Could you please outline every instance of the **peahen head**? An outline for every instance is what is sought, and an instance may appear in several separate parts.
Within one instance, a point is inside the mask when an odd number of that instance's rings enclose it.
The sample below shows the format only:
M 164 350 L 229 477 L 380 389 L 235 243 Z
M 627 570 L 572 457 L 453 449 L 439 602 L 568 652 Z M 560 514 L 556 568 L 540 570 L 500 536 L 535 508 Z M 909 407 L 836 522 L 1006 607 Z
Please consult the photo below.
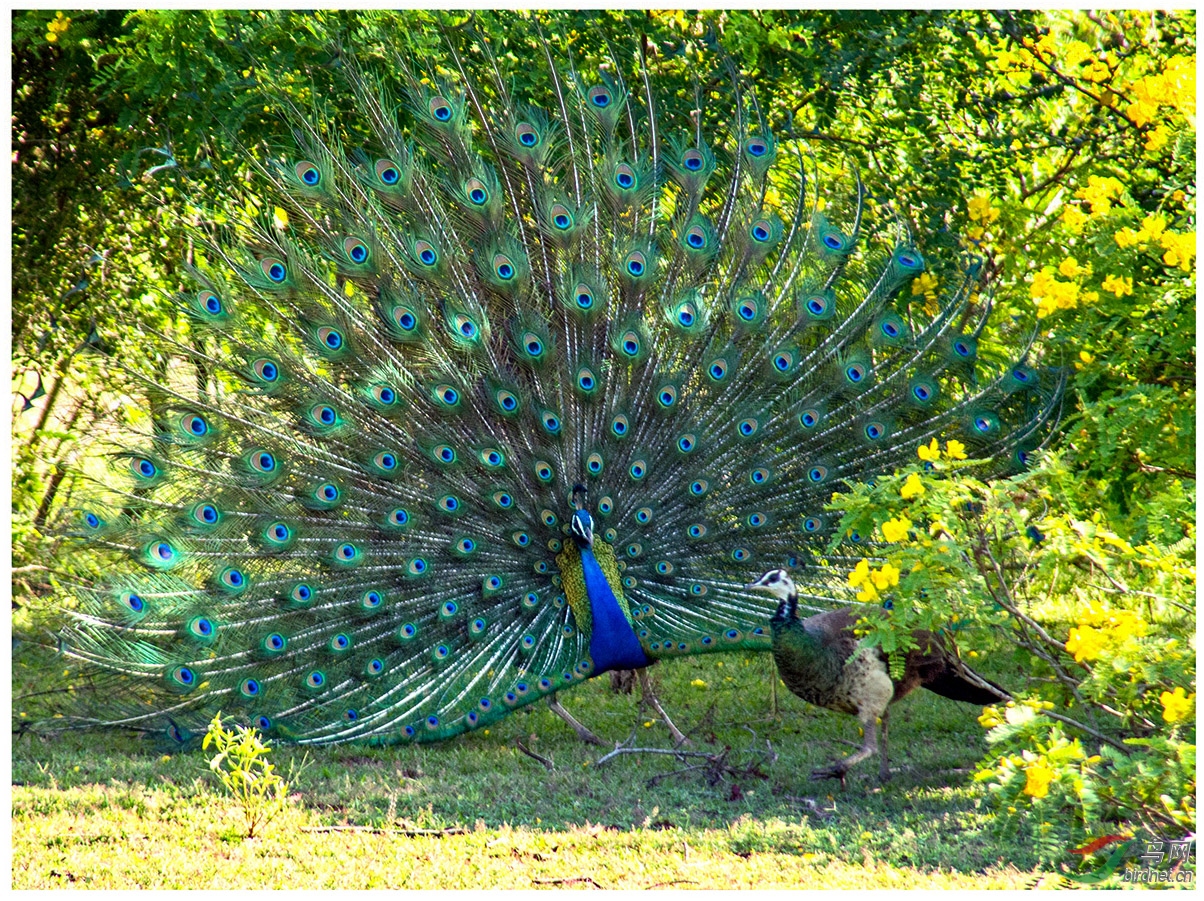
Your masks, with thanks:
M 795 619 L 798 597 L 796 586 L 785 569 L 775 569 L 766 573 L 759 579 L 747 585 L 746 589 L 765 591 L 776 597 L 781 601 L 773 619 L 777 621 L 782 621 Z
M 586 507 L 588 500 L 588 492 L 584 485 L 578 484 L 573 487 L 572 499 L 575 510 L 570 523 L 570 533 L 579 548 L 583 550 L 591 548 L 593 543 L 593 521 Z

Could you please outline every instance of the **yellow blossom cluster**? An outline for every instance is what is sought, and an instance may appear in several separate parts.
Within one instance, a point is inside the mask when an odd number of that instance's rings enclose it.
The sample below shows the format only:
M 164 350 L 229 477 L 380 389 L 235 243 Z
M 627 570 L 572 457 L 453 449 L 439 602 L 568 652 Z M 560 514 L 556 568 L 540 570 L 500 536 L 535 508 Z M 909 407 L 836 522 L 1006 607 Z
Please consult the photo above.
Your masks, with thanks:
M 990 729 L 1002 724 L 1004 720 L 998 708 L 994 706 L 986 706 L 977 721 L 981 725 L 986 729 Z
M 1167 61 L 1163 71 L 1134 80 L 1127 91 L 1132 100 L 1124 111 L 1137 126 L 1142 127 L 1155 119 L 1162 107 L 1169 107 L 1178 110 L 1184 117 L 1193 118 L 1195 113 L 1196 80 L 1195 76 L 1196 62 L 1194 56 L 1174 56 Z
M 1162 692 L 1160 698 L 1163 708 L 1163 719 L 1169 723 L 1179 722 L 1187 718 L 1194 708 L 1194 693 L 1187 695 L 1183 687 L 1176 687 L 1173 692 Z
M 1065 228 L 1075 234 L 1080 233 L 1085 223 L 1088 221 L 1089 217 L 1079 206 L 1073 205 L 1067 205 L 1063 207 L 1062 216 L 1062 222 Z
M 1126 227 L 1116 232 L 1114 237 L 1118 246 L 1122 248 L 1157 243 L 1164 251 L 1162 261 L 1169 266 L 1176 266 L 1185 272 L 1192 272 L 1196 249 L 1196 232 L 1177 233 L 1168 230 L 1166 217 L 1156 214 L 1149 214 L 1145 218 L 1139 231 Z
M 971 220 L 980 223 L 984 226 L 988 226 L 999 218 L 1000 214 L 999 208 L 993 206 L 989 196 L 976 195 L 968 200 L 968 214 Z
M 1073 257 L 1067 257 L 1056 270 L 1048 265 L 1034 275 L 1030 288 L 1030 294 L 1037 306 L 1037 318 L 1044 318 L 1061 309 L 1074 309 L 1080 302 L 1093 303 L 1098 300 L 1098 292 L 1090 291 L 1083 291 L 1077 282 L 1058 280 L 1057 275 L 1061 274 L 1068 277 L 1090 274 L 1090 267 L 1081 267 Z
M 886 541 L 891 542 L 900 542 L 906 540 L 914 524 L 905 516 L 902 516 L 888 520 L 882 524 L 882 532 Z
M 927 462 L 935 462 L 941 460 L 941 453 L 937 439 L 933 438 L 928 445 L 920 445 L 917 450 L 919 458 Z M 964 444 L 956 439 L 952 439 L 946 443 L 945 456 L 951 460 L 962 460 L 967 459 Z
M 65 17 L 63 13 L 60 11 L 56 13 L 55 18 L 47 24 L 47 31 L 45 37 L 46 41 L 50 43 L 56 43 L 62 34 L 66 33 L 71 22 L 70 17 Z
M 1102 286 L 1105 290 L 1109 291 L 1119 298 L 1133 294 L 1133 281 L 1131 277 L 1108 275 L 1103 280 Z
M 911 294 L 916 297 L 921 296 L 925 297 L 924 312 L 930 316 L 935 316 L 939 309 L 937 302 L 937 296 L 936 291 L 939 284 L 938 279 L 933 274 L 925 272 L 914 279 L 911 284 Z
M 1147 624 L 1132 611 L 1123 610 L 1115 611 L 1107 610 L 1093 602 L 1080 617 L 1078 626 L 1072 628 L 1065 646 L 1067 651 L 1072 654 L 1077 662 L 1096 659 L 1110 645 L 1119 644 L 1132 637 L 1143 637 L 1147 631 Z
M 1058 273 L 1067 278 L 1088 277 L 1092 274 L 1092 268 L 1090 264 L 1084 265 L 1080 264 L 1073 256 L 1069 256 L 1058 265 Z
M 905 499 L 910 499 L 922 495 L 926 491 L 918 474 L 913 472 L 909 475 L 900 489 L 901 496 Z
M 1043 757 L 1038 759 L 1025 768 L 1026 778 L 1024 793 L 1034 798 L 1044 798 L 1048 793 L 1049 787 L 1054 777 L 1055 773 Z
M 879 570 L 871 569 L 867 560 L 862 559 L 848 577 L 848 582 L 851 587 L 860 589 L 857 595 L 858 600 L 866 602 L 875 601 L 880 598 L 880 592 L 899 584 L 900 570 L 889 563 L 885 563 Z
M 1119 198 L 1124 191 L 1124 185 L 1115 177 L 1091 175 L 1088 179 L 1087 186 L 1079 189 L 1075 192 L 1075 196 L 1087 203 L 1092 214 L 1101 214 L 1110 210 L 1115 199 Z

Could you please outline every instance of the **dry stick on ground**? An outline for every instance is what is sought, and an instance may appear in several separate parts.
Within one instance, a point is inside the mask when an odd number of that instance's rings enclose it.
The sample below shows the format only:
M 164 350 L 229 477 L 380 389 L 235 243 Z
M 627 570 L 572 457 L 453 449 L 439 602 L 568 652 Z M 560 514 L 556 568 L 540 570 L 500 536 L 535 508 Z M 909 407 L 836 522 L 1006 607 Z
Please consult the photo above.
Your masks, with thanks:
M 800 802 L 815 814 L 820 819 L 824 821 L 831 819 L 835 814 L 835 807 L 829 808 L 821 808 L 815 800 L 811 798 L 788 795 L 781 796 L 786 800 Z
M 516 747 L 525 755 L 543 764 L 548 771 L 554 771 L 554 765 L 553 761 L 534 752 L 527 748 L 522 742 L 520 738 L 516 737 L 515 740 Z
M 420 829 L 386 828 L 352 825 L 329 825 L 331 826 L 310 827 L 300 830 L 307 833 L 352 832 L 370 834 L 392 835 L 394 834 L 414 837 L 423 836 L 446 836 L 468 834 L 469 830 L 462 827 L 452 827 L 445 829 Z
M 569 885 L 581 883 L 587 883 L 598 889 L 605 888 L 590 877 L 573 877 L 562 879 L 551 879 L 547 880 L 539 879 L 533 879 L 532 883 L 538 885 Z
M 601 766 L 618 756 L 628 754 L 670 755 L 682 760 L 689 758 L 702 758 L 705 762 L 668 773 L 655 775 L 649 779 L 647 784 L 651 787 L 666 778 L 698 770 L 705 770 L 710 784 L 715 785 L 726 776 L 768 778 L 760 769 L 760 764 L 766 760 L 771 764 L 777 760 L 778 756 L 767 739 L 765 752 L 748 748 L 757 758 L 742 768 L 728 764 L 727 759 L 732 749 L 728 746 L 718 753 L 673 749 L 633 747 L 634 733 L 624 744 L 616 744 L 614 749 L 596 761 L 595 766 Z M 748 727 L 744 727 L 752 734 L 755 742 L 757 734 Z

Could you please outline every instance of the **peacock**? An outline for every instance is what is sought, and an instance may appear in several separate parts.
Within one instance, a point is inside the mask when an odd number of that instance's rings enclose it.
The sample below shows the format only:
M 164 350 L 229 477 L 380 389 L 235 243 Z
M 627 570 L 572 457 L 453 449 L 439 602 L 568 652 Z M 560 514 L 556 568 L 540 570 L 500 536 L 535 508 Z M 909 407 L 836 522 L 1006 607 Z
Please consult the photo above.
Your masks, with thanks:
M 95 493 L 71 513 L 70 533 L 100 574 L 69 584 L 60 652 L 117 679 L 85 721 L 190 736 L 216 711 L 277 737 L 303 743 L 435 741 L 462 734 L 602 674 L 706 652 L 773 650 L 769 611 L 747 582 L 768 566 L 789 566 L 800 597 L 822 611 L 848 601 L 847 574 L 868 551 L 852 537 L 827 553 L 840 514 L 824 509 L 835 488 L 893 470 L 934 437 L 956 438 L 1001 469 L 1022 467 L 1056 412 L 1061 383 L 1024 345 L 1007 353 L 986 341 L 981 263 L 973 258 L 927 259 L 890 203 L 871 196 L 847 160 L 826 158 L 791 133 L 777 133 L 746 79 L 717 50 L 692 103 L 661 89 L 645 51 L 605 52 L 589 71 L 546 45 L 531 92 L 517 96 L 483 37 L 471 56 L 449 38 L 441 54 L 371 62 L 341 48 L 330 71 L 356 99 L 351 110 L 300 104 L 267 83 L 257 89 L 290 130 L 280 146 L 245 148 L 242 173 L 217 174 L 226 203 L 191 234 L 190 284 L 173 299 L 187 314 L 187 329 L 153 339 L 172 362 L 161 379 L 141 377 L 146 399 L 113 428 Z
M 864 745 L 854 754 L 812 772 L 811 779 L 839 778 L 843 788 L 849 768 L 878 752 L 880 777 L 885 783 L 890 777 L 887 747 L 889 705 L 921 686 L 942 696 L 980 706 L 1012 700 L 1009 692 L 972 670 L 950 651 L 940 637 L 924 630 L 912 633 L 916 648 L 907 653 L 899 678 L 891 677 L 887 655 L 878 647 L 864 646 L 853 630 L 862 613 L 856 608 L 832 610 L 800 620 L 797 615 L 798 590 L 788 571 L 776 568 L 749 585 L 749 589 L 767 592 L 781 600 L 771 620 L 773 655 L 782 680 L 793 693 L 815 705 L 857 716 L 864 730 Z

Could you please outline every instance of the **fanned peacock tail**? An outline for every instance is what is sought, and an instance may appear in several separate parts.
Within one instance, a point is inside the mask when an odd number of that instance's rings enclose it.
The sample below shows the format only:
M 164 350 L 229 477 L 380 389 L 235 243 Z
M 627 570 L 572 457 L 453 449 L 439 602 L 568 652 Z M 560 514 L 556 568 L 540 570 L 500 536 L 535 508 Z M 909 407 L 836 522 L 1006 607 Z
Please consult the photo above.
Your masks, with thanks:
M 396 58 L 386 79 L 345 56 L 342 70 L 358 99 L 356 113 L 328 118 L 275 98 L 294 135 L 289 156 L 247 152 L 257 192 L 244 220 L 207 231 L 183 304 L 192 319 L 191 340 L 162 339 L 165 351 L 193 364 L 188 377 L 147 386 L 151 403 L 142 434 L 116 449 L 110 503 L 79 511 L 77 532 L 135 562 L 75 591 L 77 612 L 61 643 L 68 654 L 158 686 L 155 704 L 112 702 L 110 720 L 133 725 L 195 723 L 217 708 L 299 741 L 440 739 L 484 725 L 527 703 L 619 665 L 725 649 L 769 649 L 767 605 L 742 588 L 757 571 L 790 562 L 802 596 L 826 608 L 847 599 L 846 574 L 865 550 L 824 555 L 835 518 L 823 506 L 841 483 L 891 471 L 934 436 L 960 438 L 978 457 L 1022 461 L 1058 402 L 1058 380 L 1023 362 L 980 359 L 977 344 L 987 313 L 976 301 L 977 264 L 960 261 L 936 270 L 944 293 L 934 302 L 909 290 L 912 278 L 933 270 L 886 207 L 871 203 L 855 176 L 822 166 L 800 142 L 771 134 L 755 99 L 732 74 L 720 117 L 674 117 L 660 108 L 645 70 L 629 84 L 616 61 L 591 80 L 547 54 L 547 96 L 514 98 L 486 55 L 470 61 L 450 50 L 438 75 Z

